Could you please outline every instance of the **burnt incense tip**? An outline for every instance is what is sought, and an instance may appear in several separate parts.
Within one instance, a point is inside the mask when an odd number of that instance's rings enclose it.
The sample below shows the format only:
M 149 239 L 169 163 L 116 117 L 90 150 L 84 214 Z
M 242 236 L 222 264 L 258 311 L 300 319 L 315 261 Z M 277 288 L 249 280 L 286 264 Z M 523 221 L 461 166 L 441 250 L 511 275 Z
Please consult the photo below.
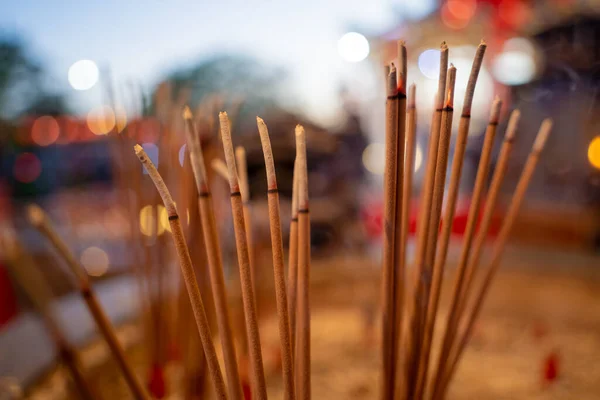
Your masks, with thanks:
M 135 144 L 134 147 L 135 154 L 139 157 L 144 151 L 142 147 L 138 144 Z
M 540 152 L 543 148 L 551 131 L 553 123 L 552 119 L 548 118 L 543 121 L 541 125 L 533 146 L 532 151 L 536 152 Z
M 191 120 L 193 117 L 190 107 L 186 105 L 183 110 L 183 118 L 186 120 Z
M 442 51 L 446 51 L 448 50 L 448 46 L 446 42 L 447 41 L 442 41 L 441 45 L 440 46 L 440 50 Z
M 517 110 L 513 110 L 510 116 L 505 136 L 505 141 L 512 141 L 516 133 L 519 120 L 520 120 L 520 111 L 516 109 Z
M 30 223 L 35 226 L 41 226 L 44 222 L 45 218 L 45 214 L 44 212 L 38 205 L 34 204 L 29 204 L 27 207 L 26 211 L 27 213 L 27 217 Z
M 480 42 L 479 46 L 487 46 L 487 44 L 483 38 L 480 40 Z
M 402 39 L 398 40 L 398 45 L 401 46 L 405 46 L 406 44 L 406 40 Z
M 454 97 L 455 91 L 456 69 L 452 63 L 448 70 L 447 80 L 446 97 L 446 101 L 444 105 L 445 108 L 453 108 Z
M 395 67 L 394 68 L 393 63 L 390 68 L 390 72 L 387 79 L 387 88 L 386 92 L 388 97 L 393 97 L 397 95 L 398 91 L 398 86 L 397 75 Z
M 409 86 L 408 101 L 408 105 L 406 105 L 410 108 L 415 108 L 416 106 L 416 86 L 414 83 Z
M 295 133 L 297 140 L 304 140 L 305 132 L 303 125 L 297 124 L 295 128 Z
M 492 104 L 490 116 L 490 124 L 497 124 L 498 122 L 502 104 L 502 102 L 498 96 L 496 96 Z

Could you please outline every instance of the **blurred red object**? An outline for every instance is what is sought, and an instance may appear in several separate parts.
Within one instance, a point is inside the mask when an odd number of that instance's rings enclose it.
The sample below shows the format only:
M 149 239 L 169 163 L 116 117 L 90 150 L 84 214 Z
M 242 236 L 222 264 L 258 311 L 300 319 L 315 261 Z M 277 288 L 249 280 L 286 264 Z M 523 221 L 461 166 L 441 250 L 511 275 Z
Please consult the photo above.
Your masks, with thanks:
M 5 266 L 0 263 L 0 327 L 6 324 L 17 315 L 18 310 L 16 296 L 7 272 Z
M 552 383 L 558 378 L 559 370 L 559 359 L 558 355 L 556 351 L 552 351 L 551 353 L 547 355 L 543 362 L 543 383 L 547 385 Z
M 153 398 L 157 398 L 159 399 L 164 398 L 166 394 L 166 390 L 164 376 L 164 372 L 162 366 L 154 364 L 151 369 L 150 373 L 150 377 L 148 385 L 149 391 Z

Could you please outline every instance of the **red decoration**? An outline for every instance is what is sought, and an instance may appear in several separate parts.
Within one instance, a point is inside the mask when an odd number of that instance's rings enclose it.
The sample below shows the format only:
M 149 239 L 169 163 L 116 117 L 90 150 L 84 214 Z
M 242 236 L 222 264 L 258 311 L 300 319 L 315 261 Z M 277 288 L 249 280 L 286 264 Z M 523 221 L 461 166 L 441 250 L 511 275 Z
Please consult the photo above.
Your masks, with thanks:
M 558 355 L 556 351 L 552 351 L 543 361 L 543 383 L 547 385 L 552 383 L 558 378 L 559 370 L 559 360 Z
M 151 367 L 149 383 L 148 388 L 153 398 L 161 399 L 165 397 L 166 393 L 165 381 L 164 376 L 164 372 L 162 366 L 155 364 Z

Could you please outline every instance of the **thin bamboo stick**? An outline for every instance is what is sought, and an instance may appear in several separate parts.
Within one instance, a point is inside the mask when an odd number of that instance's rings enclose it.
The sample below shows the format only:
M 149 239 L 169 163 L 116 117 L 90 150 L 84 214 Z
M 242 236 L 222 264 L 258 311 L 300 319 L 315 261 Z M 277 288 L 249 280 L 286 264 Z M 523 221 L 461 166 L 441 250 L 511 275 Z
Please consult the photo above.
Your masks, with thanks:
M 207 177 L 201 145 L 190 109 L 186 107 L 183 115 L 186 126 L 186 136 L 192 168 L 198 193 L 198 199 L 204 243 L 206 249 L 217 322 L 222 344 L 230 398 L 236 400 L 242 400 L 243 396 L 238 369 L 236 353 L 227 303 L 227 296 L 224 276 L 220 242 L 218 237 L 211 195 Z
M 406 251 L 409 232 L 409 221 L 412 196 L 412 186 L 416 146 L 416 88 L 413 83 L 409 88 L 406 123 L 406 135 L 404 167 L 403 193 L 401 214 L 402 213 L 401 221 L 399 258 L 396 261 L 397 265 L 398 279 L 406 279 Z M 404 379 L 405 375 L 403 369 L 404 355 L 402 354 L 399 346 L 395 362 L 396 366 L 395 385 L 395 397 L 400 399 L 405 385 Z M 401 312 L 404 308 L 404 293 L 400 293 L 398 297 L 397 310 Z M 397 335 L 401 338 L 402 332 L 402 318 L 399 319 Z M 397 287 L 401 287 L 405 292 L 405 284 L 399 285 L 397 283 Z
M 292 351 L 292 359 L 295 364 L 296 358 L 295 350 L 296 336 L 296 322 L 297 300 L 298 266 L 298 163 L 296 159 L 294 163 L 293 184 L 292 194 L 291 213 L 290 228 L 288 250 L 288 310 L 290 322 L 290 331 Z
M 90 384 L 85 375 L 84 369 L 76 350 L 69 342 L 63 333 L 50 307 L 52 296 L 51 289 L 41 274 L 32 257 L 25 252 L 13 233 L 6 229 L 1 235 L 3 253 L 7 256 L 7 266 L 13 276 L 39 313 L 43 322 L 56 346 L 60 358 L 69 371 L 74 384 L 81 398 L 87 400 L 99 399 L 98 394 Z
M 460 300 L 461 292 L 467 268 L 467 263 L 471 249 L 471 243 L 479 214 L 479 205 L 472 202 L 469 212 L 463 244 L 452 291 L 451 301 L 437 364 L 435 376 L 432 382 L 432 396 L 435 398 L 437 387 L 440 383 L 451 343 L 454 337 L 455 325 L 455 317 Z M 472 258 L 478 259 L 482 249 L 492 217 L 498 195 L 503 181 L 512 147 L 520 115 L 519 111 L 515 109 L 511 114 L 498 161 L 487 196 L 479 231 L 475 244 L 475 251 Z M 480 186 L 475 188 L 474 194 L 478 192 L 482 194 L 485 181 L 482 176 Z M 473 198 L 479 203 L 482 198 Z
M 258 301 L 258 293 L 256 273 L 257 274 L 256 268 L 253 235 L 253 228 L 251 208 L 250 207 L 249 188 L 246 153 L 244 147 L 238 146 L 235 150 L 236 161 L 238 170 L 238 176 L 240 184 L 240 189 L 242 200 L 246 235 L 247 239 L 250 268 L 251 283 L 253 288 L 254 300 L 257 310 L 257 319 L 259 314 Z
M 77 279 L 78 288 L 91 313 L 115 358 L 132 393 L 136 399 L 149 399 L 145 389 L 129 364 L 123 349 L 119 342 L 114 329 L 98 300 L 88 277 L 83 268 L 77 261 L 67 246 L 55 231 L 49 219 L 43 210 L 38 205 L 29 205 L 27 211 L 28 218 L 31 224 L 47 238 L 58 252 Z
M 551 119 L 546 119 L 542 123 L 532 148 L 518 182 L 500 231 L 496 239 L 493 247 L 491 260 L 487 268 L 483 283 L 474 301 L 474 305 L 470 313 L 466 318 L 467 323 L 464 332 L 457 342 L 457 349 L 449 367 L 445 381 L 441 388 L 440 398 L 444 397 L 447 384 L 451 378 L 462 353 L 468 341 L 475 322 L 480 312 L 494 277 L 497 272 L 509 236 L 519 211 L 521 205 L 545 144 L 552 128 L 552 123 Z
M 403 338 L 403 348 L 407 350 L 406 364 L 405 393 L 401 399 L 411 399 L 413 392 L 413 384 L 416 380 L 415 362 L 419 356 L 419 350 L 418 346 L 421 333 L 421 312 L 423 300 L 422 282 L 428 279 L 426 275 L 427 270 L 424 264 L 426 254 L 429 224 L 429 213 L 431 208 L 438 150 L 439 144 L 443 110 L 446 98 L 446 84 L 448 69 L 448 48 L 445 42 L 442 42 L 440 52 L 440 73 L 434 113 L 432 119 L 425 176 L 422 190 L 417 230 L 417 246 L 414 263 L 415 267 L 415 273 L 412 285 L 412 298 L 408 305 L 408 327 Z
M 401 252 L 402 244 L 401 240 L 403 193 L 406 122 L 406 112 L 407 98 L 406 94 L 407 84 L 407 53 L 404 40 L 399 40 L 398 45 L 399 67 L 397 79 L 397 99 L 396 158 L 396 183 L 394 237 L 394 268 L 392 284 L 392 299 L 391 346 L 392 357 L 390 361 L 390 381 L 388 385 L 390 394 L 394 395 L 397 360 L 400 351 L 399 346 L 403 314 L 403 300 L 405 283 L 403 266 L 399 261 L 403 256 Z
M 453 223 L 455 208 L 459 189 L 465 150 L 469 133 L 471 108 L 476 84 L 486 48 L 486 44 L 482 42 L 479 46 L 475 55 L 464 99 L 462 112 L 459 124 L 458 133 L 455 145 L 450 181 L 443 221 L 440 248 L 437 261 L 435 258 L 437 249 L 436 245 L 439 228 L 439 217 L 441 212 L 445 182 L 445 167 L 443 175 L 436 173 L 436 184 L 437 192 L 434 192 L 435 216 L 430 222 L 429 234 L 426 264 L 432 266 L 432 279 L 425 308 L 425 327 L 418 372 L 416 397 L 421 398 L 425 389 L 429 365 L 430 350 L 442 281 L 444 268 Z
M 266 386 L 262 358 L 259 331 L 251 277 L 250 264 L 243 209 L 232 140 L 229 121 L 226 112 L 220 112 L 219 117 L 221 135 L 228 171 L 229 183 L 231 194 L 231 202 L 240 274 L 247 335 L 249 347 L 251 372 L 256 396 L 259 400 L 263 400 L 267 398 Z
M 392 399 L 393 393 L 393 345 L 394 307 L 394 296 L 393 292 L 394 280 L 395 231 L 396 217 L 397 154 L 398 148 L 397 142 L 398 116 L 398 98 L 397 75 L 395 66 L 391 64 L 387 85 L 385 144 L 384 202 L 383 262 L 381 283 L 382 303 L 382 322 L 381 383 L 380 400 Z
M 295 131 L 296 137 L 296 157 L 298 164 L 298 219 L 298 284 L 297 311 L 296 356 L 296 370 L 297 400 L 311 400 L 311 388 L 310 337 L 311 333 L 310 324 L 310 265 L 311 261 L 310 248 L 310 219 L 309 208 L 306 139 L 304 128 L 298 124 Z
M 140 161 L 147 171 L 163 201 L 165 207 L 167 211 L 173 240 L 176 248 L 184 281 L 190 297 L 192 308 L 202 343 L 209 370 L 217 397 L 221 399 L 227 399 L 225 385 L 219 365 L 206 314 L 187 245 L 182 230 L 175 204 L 167 187 L 152 162 L 148 157 L 141 146 L 135 145 L 135 152 Z
M 264 155 L 266 170 L 268 190 L 267 190 L 272 251 L 273 255 L 273 266 L 277 308 L 282 362 L 284 400 L 295 400 L 295 395 L 293 371 L 289 318 L 284 266 L 283 243 L 281 225 L 279 195 L 276 178 L 274 161 L 267 126 L 261 118 L 257 116 L 257 123 Z

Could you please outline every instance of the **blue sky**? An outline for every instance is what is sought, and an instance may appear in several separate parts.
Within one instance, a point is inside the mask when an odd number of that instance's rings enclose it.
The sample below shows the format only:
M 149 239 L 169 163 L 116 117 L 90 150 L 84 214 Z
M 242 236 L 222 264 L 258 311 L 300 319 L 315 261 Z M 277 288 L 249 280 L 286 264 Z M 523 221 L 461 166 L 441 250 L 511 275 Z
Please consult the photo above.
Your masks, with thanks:
M 0 29 L 23 36 L 51 73 L 57 89 L 67 92 L 80 113 L 84 113 L 91 107 L 102 102 L 102 94 L 98 86 L 86 92 L 76 92 L 70 89 L 67 80 L 67 70 L 72 63 L 80 59 L 93 59 L 101 69 L 109 67 L 116 83 L 120 86 L 129 81 L 135 81 L 148 88 L 174 68 L 192 63 L 217 52 L 237 52 L 250 53 L 262 60 L 288 69 L 295 84 L 293 89 L 306 107 L 306 112 L 324 121 L 335 112 L 335 107 L 329 106 L 335 98 L 338 80 L 355 79 L 369 72 L 367 63 L 349 64 L 341 60 L 336 51 L 337 39 L 348 30 L 358 30 L 368 34 L 383 31 L 397 23 L 396 9 L 415 16 L 430 10 L 434 0 L 409 1 L 401 0 L 306 0 L 300 1 L 224 0 L 215 2 L 174 0 L 90 0 L 84 1 L 8 0 L 11 4 L 2 6 L 0 14 Z

